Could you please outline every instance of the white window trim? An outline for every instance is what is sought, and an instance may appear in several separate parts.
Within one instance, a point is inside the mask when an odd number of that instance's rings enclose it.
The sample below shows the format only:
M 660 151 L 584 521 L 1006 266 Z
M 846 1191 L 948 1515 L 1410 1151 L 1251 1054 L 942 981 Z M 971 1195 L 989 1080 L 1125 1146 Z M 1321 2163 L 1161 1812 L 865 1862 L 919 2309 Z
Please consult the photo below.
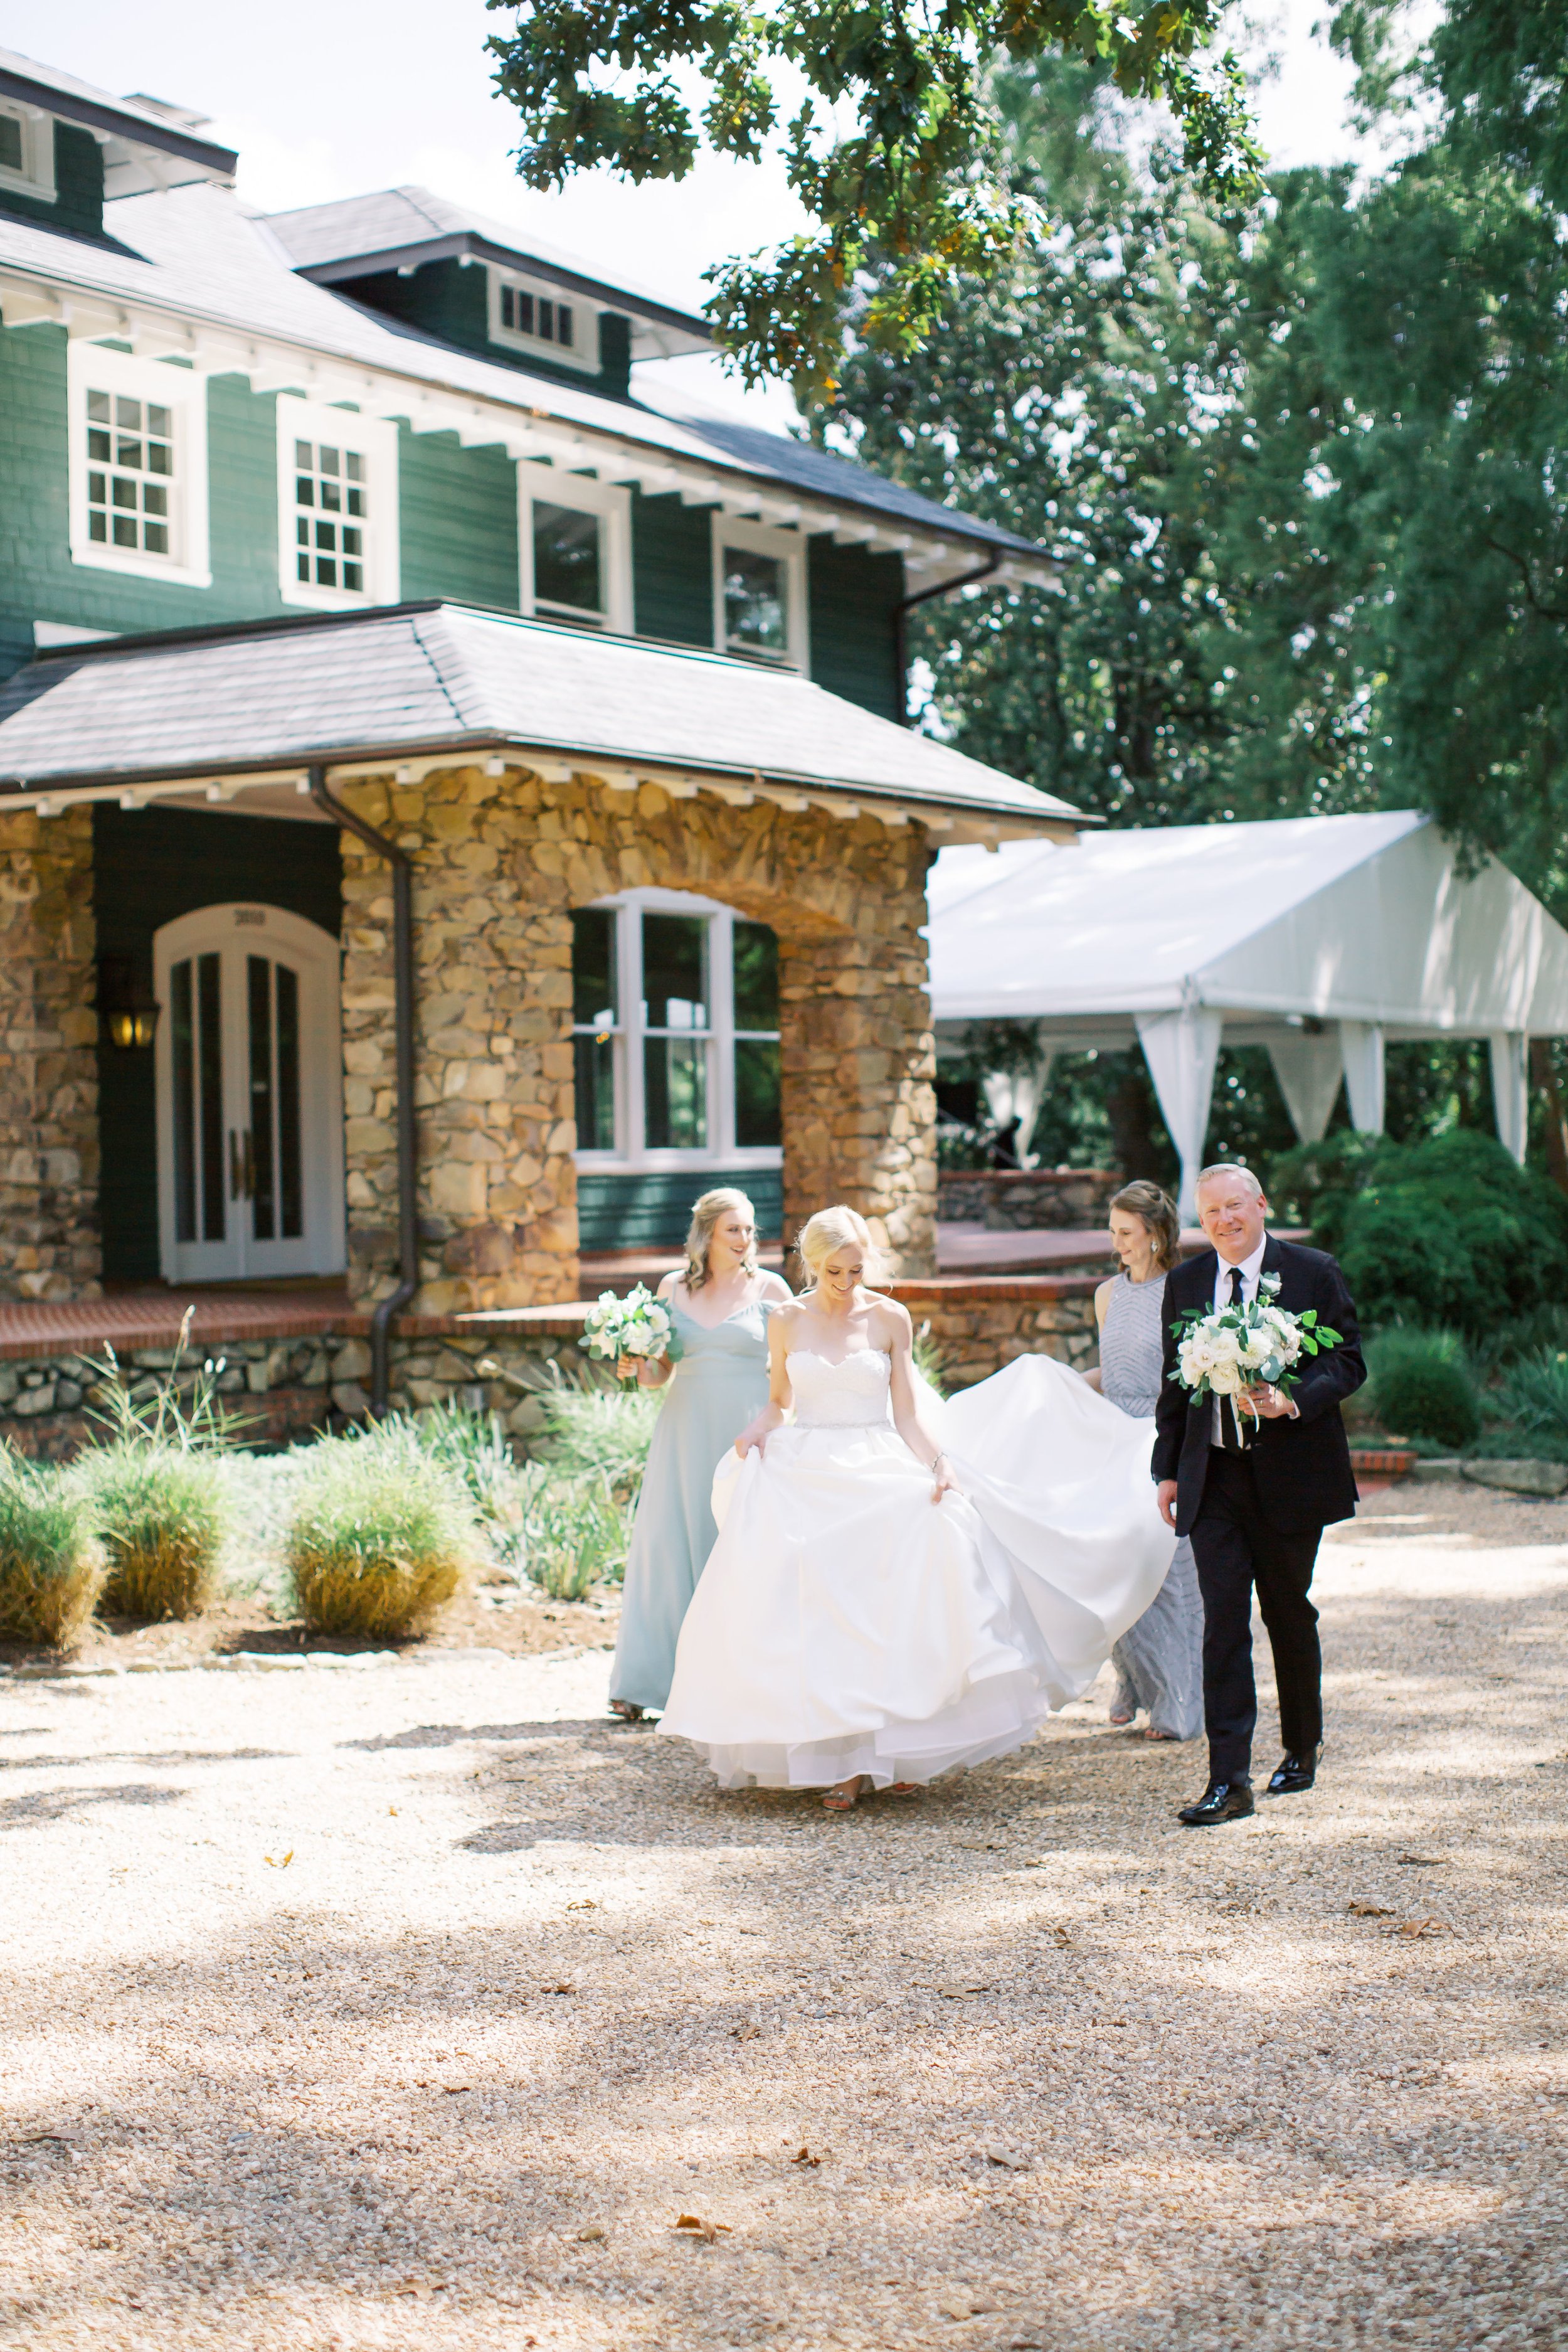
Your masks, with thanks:
M 206 588 L 212 585 L 208 532 L 207 378 L 204 373 L 166 361 L 148 360 L 73 336 L 68 349 L 68 536 L 71 559 L 78 565 L 172 584 Z M 179 554 L 166 558 L 93 541 L 89 535 L 87 394 L 90 389 L 165 405 L 174 412 L 175 471 L 172 479 L 172 538 Z
M 599 310 L 570 289 L 511 269 L 487 264 L 488 339 L 498 347 L 524 353 L 582 373 L 598 374 L 601 369 Z M 502 323 L 500 297 L 503 285 L 552 302 L 565 302 L 573 313 L 574 341 L 570 347 L 526 334 Z
M 739 1147 L 735 1143 L 733 953 L 735 910 L 716 900 L 668 889 L 643 888 L 601 898 L 586 905 L 617 911 L 616 945 L 619 1016 L 613 1031 L 616 1149 L 577 1150 L 576 1164 L 586 1171 L 628 1173 L 678 1170 L 716 1171 L 775 1169 L 783 1165 L 782 1146 Z M 643 1133 L 642 914 L 652 911 L 709 919 L 707 984 L 710 989 L 707 1085 L 709 1144 L 701 1150 L 633 1148 L 630 1139 Z
M 356 410 L 315 403 L 291 393 L 277 396 L 277 520 L 280 597 L 287 607 L 319 610 L 357 610 L 399 602 L 401 574 L 398 427 L 393 422 L 364 415 Z M 296 575 L 295 438 L 331 442 L 364 457 L 368 467 L 369 523 L 368 588 L 359 593 L 300 583 Z
M 21 123 L 24 164 L 20 171 L 0 164 L 0 188 L 16 191 L 44 202 L 54 203 L 57 195 L 54 164 L 54 118 L 33 107 L 7 99 L 0 100 L 0 111 Z
M 712 516 L 712 561 L 715 648 L 720 652 L 774 669 L 791 668 L 809 676 L 809 646 L 806 570 L 807 539 L 802 533 L 727 517 L 719 509 Z M 729 643 L 726 632 L 723 551 L 726 543 L 781 558 L 787 566 L 786 621 L 789 649 L 786 656 L 777 659 Z
M 598 514 L 605 520 L 601 546 L 605 609 L 601 627 L 609 634 L 630 635 L 632 632 L 630 491 L 624 487 L 529 460 L 519 460 L 517 466 L 518 501 L 519 609 L 526 616 L 535 616 L 531 504 L 533 499 Z M 548 611 L 537 616 L 572 625 L 571 616 Z M 594 625 L 586 619 L 580 625 Z

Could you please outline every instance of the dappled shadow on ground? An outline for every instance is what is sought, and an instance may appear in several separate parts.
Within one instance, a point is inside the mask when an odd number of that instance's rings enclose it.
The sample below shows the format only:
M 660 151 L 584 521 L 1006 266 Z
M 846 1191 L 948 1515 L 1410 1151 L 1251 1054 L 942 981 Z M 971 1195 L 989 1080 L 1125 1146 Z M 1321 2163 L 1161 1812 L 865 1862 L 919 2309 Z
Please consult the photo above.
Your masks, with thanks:
M 38 2226 L 0 2232 L 0 2273 L 13 2326 L 45 2341 L 93 2316 L 98 2343 L 484 2352 L 716 2352 L 733 2345 L 1114 2352 L 1556 2346 L 1563 2216 L 1562 1681 L 1568 1584 L 1547 1595 L 1396 1589 L 1363 1577 L 1324 1594 L 1331 1747 L 1319 1790 L 1219 1833 L 1178 1832 L 1173 1808 L 1203 1781 L 1201 1749 L 1153 1746 L 1075 1713 L 1020 1754 L 906 1802 L 880 1801 L 834 1820 L 806 1796 L 722 1793 L 679 1742 L 610 1721 L 433 1720 L 411 1681 L 404 1719 L 334 1743 L 375 1779 L 376 1807 L 418 1806 L 430 1825 L 428 1878 L 349 1895 L 329 1865 L 242 1920 L 170 1937 L 155 1963 L 57 1964 L 12 1986 L 32 2038 L 0 2124 L 0 2187 Z M 51 2021 L 74 2004 L 101 2038 L 91 2070 L 68 2038 L 47 2067 Z

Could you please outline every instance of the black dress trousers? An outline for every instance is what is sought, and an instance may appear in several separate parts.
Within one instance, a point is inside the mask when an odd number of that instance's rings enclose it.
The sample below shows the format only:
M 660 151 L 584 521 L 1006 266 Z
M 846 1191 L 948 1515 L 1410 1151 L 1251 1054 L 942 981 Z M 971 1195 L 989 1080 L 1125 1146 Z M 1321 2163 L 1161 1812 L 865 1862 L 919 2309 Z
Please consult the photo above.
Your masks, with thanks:
M 1322 1529 L 1282 1535 L 1267 1523 L 1259 1506 L 1257 1457 L 1250 1452 L 1233 1454 L 1215 1446 L 1210 1452 L 1201 1506 L 1190 1534 L 1205 1613 L 1203 1664 L 1206 1720 L 1213 1780 L 1232 1780 L 1249 1775 L 1257 1710 L 1250 1629 L 1253 1585 L 1273 1654 L 1283 1748 L 1298 1756 L 1316 1748 L 1322 1738 L 1321 1663 L 1317 1611 L 1308 1597 Z

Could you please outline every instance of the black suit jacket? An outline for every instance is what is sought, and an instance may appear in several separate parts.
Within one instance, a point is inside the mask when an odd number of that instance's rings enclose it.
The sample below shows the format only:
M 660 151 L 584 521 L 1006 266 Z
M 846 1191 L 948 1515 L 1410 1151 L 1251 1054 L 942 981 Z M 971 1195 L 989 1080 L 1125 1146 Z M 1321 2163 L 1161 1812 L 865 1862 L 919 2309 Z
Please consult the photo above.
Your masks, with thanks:
M 1266 1519 L 1281 1534 L 1301 1534 L 1354 1515 L 1358 1497 L 1339 1406 L 1366 1378 L 1354 1303 L 1336 1261 L 1327 1254 L 1268 1236 L 1260 1272 L 1281 1276 L 1278 1304 L 1295 1314 L 1316 1308 L 1319 1321 L 1342 1335 L 1339 1346 L 1303 1360 L 1301 1381 L 1289 1391 L 1301 1418 L 1260 1421 L 1253 1427 L 1259 1502 Z M 1175 1379 L 1177 1340 L 1172 1326 L 1185 1308 L 1211 1309 L 1218 1259 L 1211 1248 L 1176 1268 L 1166 1277 L 1164 1302 L 1164 1358 L 1153 1464 L 1155 1481 L 1177 1480 L 1177 1532 L 1188 1534 L 1201 1508 L 1212 1439 L 1213 1399 L 1196 1402 Z

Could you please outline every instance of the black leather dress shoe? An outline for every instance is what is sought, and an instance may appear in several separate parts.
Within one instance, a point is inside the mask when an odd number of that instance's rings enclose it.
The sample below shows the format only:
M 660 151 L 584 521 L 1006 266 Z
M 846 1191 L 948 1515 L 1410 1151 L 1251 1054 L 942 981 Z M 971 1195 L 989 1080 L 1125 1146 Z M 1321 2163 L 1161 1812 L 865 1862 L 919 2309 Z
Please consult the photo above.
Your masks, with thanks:
M 1301 1754 L 1287 1753 L 1267 1784 L 1267 1794 L 1270 1796 L 1301 1792 L 1312 1789 L 1322 1751 L 1320 1746 Z
M 1252 1789 L 1248 1781 L 1212 1781 L 1199 1801 L 1178 1811 L 1178 1819 L 1184 1825 L 1197 1827 L 1213 1825 L 1251 1815 L 1255 1810 Z

